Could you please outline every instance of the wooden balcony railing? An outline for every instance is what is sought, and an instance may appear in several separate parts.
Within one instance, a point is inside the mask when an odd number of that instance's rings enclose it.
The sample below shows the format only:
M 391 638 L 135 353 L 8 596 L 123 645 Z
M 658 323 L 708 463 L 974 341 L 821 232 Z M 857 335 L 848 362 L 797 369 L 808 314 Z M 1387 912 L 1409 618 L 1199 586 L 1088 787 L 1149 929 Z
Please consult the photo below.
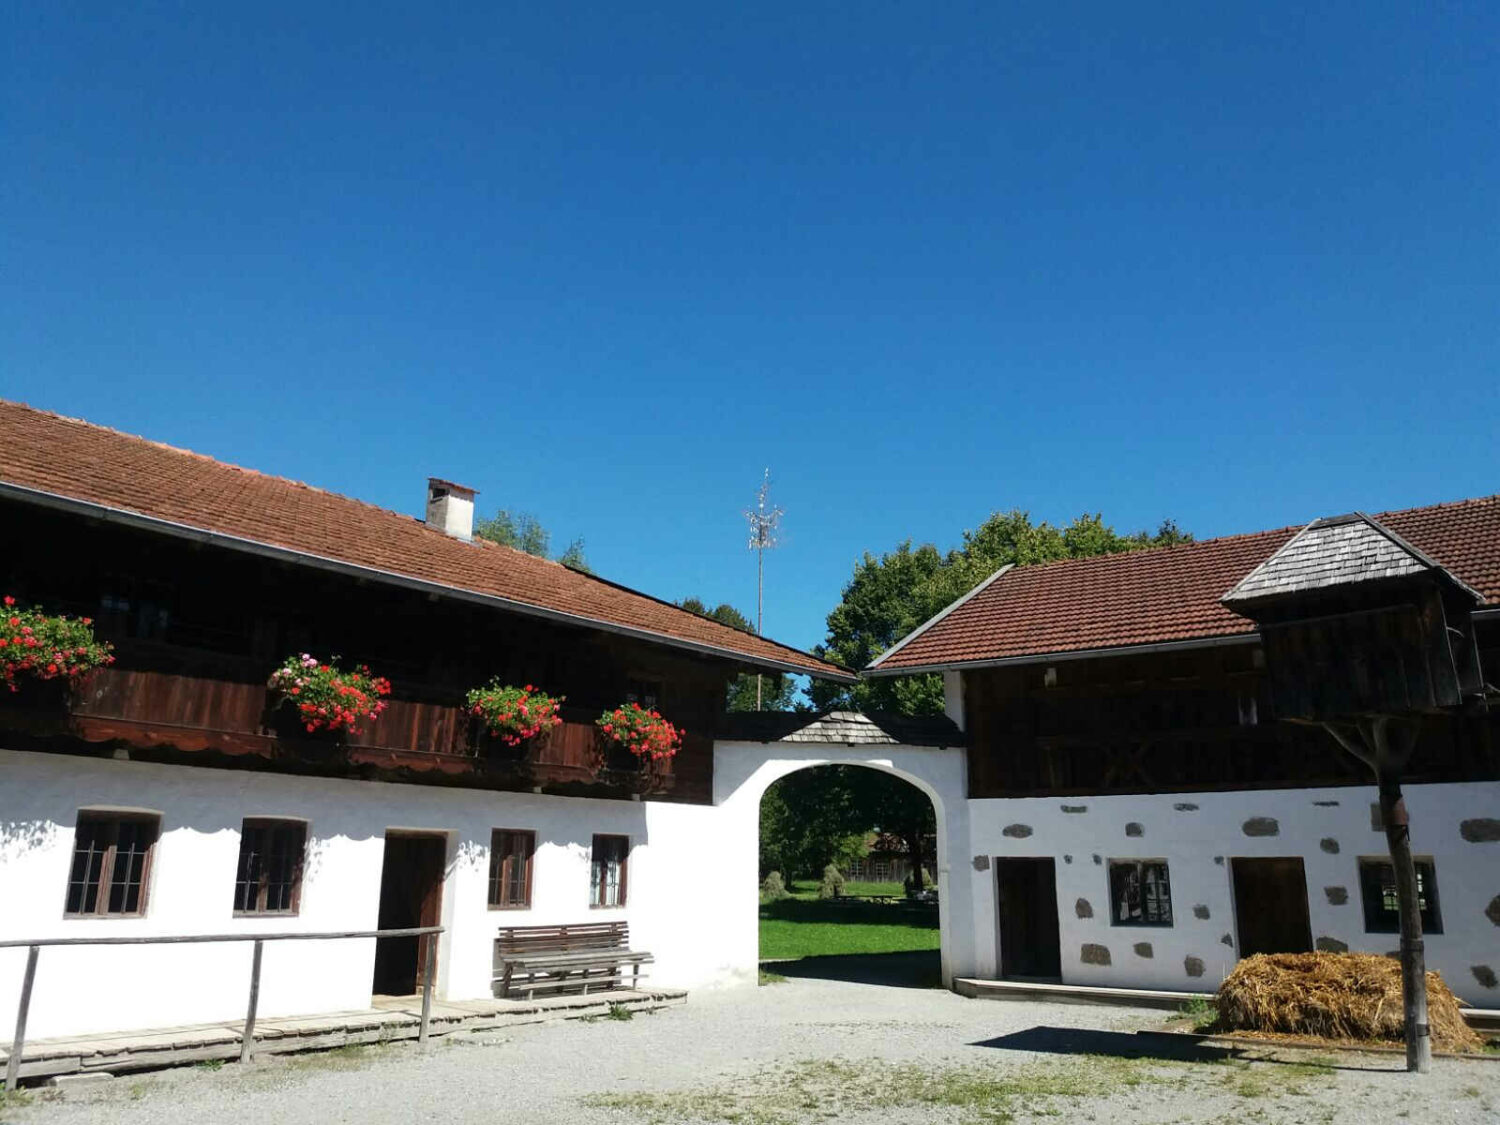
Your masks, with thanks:
M 340 756 L 355 765 L 485 776 L 494 782 L 535 785 L 601 785 L 641 792 L 659 792 L 673 787 L 672 762 L 657 763 L 647 771 L 628 755 L 606 761 L 591 712 L 565 708 L 560 727 L 514 749 L 486 736 L 465 708 L 450 700 L 462 696 L 461 688 L 434 688 L 424 696 L 392 696 L 385 712 L 358 735 L 344 739 L 304 733 L 288 712 L 280 710 L 253 661 L 227 657 L 214 659 L 210 668 L 146 667 L 117 665 L 97 670 L 70 696 L 56 684 L 28 685 L 27 691 L 0 701 L 0 722 L 16 723 L 40 734 L 71 734 L 92 742 L 117 741 L 134 746 L 326 762 Z M 694 752 L 711 752 L 711 738 L 697 735 L 689 743 Z

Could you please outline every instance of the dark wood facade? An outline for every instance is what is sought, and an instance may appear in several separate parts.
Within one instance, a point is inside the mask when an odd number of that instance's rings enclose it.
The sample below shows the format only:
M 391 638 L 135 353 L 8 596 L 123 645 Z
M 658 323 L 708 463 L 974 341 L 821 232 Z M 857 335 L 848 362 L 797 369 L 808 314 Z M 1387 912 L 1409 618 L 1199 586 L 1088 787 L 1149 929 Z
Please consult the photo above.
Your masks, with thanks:
M 18 696 L 0 691 L 0 726 L 7 748 L 105 754 L 124 749 L 134 758 L 496 788 L 625 797 L 641 792 L 681 802 L 709 803 L 712 789 L 712 742 L 735 663 L 596 629 L 556 622 L 86 518 L 7 501 L 0 503 L 0 525 L 14 548 L 0 557 L 0 590 L 49 611 L 92 616 L 100 638 L 115 644 L 116 664 L 93 674 L 69 699 L 53 684 L 28 684 Z M 286 656 L 304 651 L 347 664 L 365 663 L 392 683 L 389 709 L 345 744 L 305 735 L 276 708 L 265 681 Z M 494 677 L 566 696 L 562 726 L 519 752 L 489 742 L 464 709 L 464 694 Z M 668 767 L 644 777 L 632 761 L 609 761 L 599 770 L 594 718 L 631 696 L 654 694 L 663 715 L 687 731 L 682 749 Z
M 1369 784 L 1368 770 L 1342 750 L 1324 731 L 1278 719 L 1260 644 L 1242 643 L 1177 651 L 1103 657 L 970 670 L 963 673 L 971 798 L 1200 791 Z M 1500 717 L 1493 713 L 1459 717 L 1435 716 L 1426 720 L 1408 779 L 1413 782 L 1500 780 Z M 1500 669 L 1500 620 L 1476 626 L 1481 666 Z

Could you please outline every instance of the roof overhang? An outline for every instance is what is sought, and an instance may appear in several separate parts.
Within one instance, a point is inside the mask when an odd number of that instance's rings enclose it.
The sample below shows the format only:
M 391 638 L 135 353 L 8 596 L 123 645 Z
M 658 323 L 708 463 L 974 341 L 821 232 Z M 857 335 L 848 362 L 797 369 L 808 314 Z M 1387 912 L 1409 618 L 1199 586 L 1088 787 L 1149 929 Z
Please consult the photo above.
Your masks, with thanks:
M 0 496 L 168 536 L 426 593 L 435 596 L 495 608 L 582 628 L 599 630 L 718 658 L 744 666 L 786 672 L 850 684 L 859 682 L 857 673 L 816 672 L 796 663 L 752 656 L 737 651 L 637 627 L 623 625 L 433 581 L 228 534 L 0 480 Z
M 876 675 L 880 664 L 902 650 L 905 646 L 945 619 L 972 599 L 981 593 L 1002 576 L 1015 567 L 1012 562 L 1003 565 L 961 597 L 930 618 L 878 656 L 864 670 L 865 674 Z
M 867 679 L 931 673 L 1029 665 L 1048 665 L 1072 660 L 1132 656 L 1259 643 L 1261 637 L 1257 631 L 1243 633 L 1142 644 L 1059 651 L 966 661 L 958 661 L 889 668 L 868 667 L 863 674 Z

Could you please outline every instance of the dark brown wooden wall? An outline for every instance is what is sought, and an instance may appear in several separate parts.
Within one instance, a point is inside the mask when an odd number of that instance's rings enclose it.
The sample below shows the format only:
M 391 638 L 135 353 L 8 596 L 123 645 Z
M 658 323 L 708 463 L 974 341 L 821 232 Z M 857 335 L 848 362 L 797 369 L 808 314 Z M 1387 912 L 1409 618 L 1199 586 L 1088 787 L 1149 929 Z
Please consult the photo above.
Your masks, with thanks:
M 0 524 L 8 541 L 25 546 L 0 554 L 0 590 L 51 611 L 93 616 L 100 636 L 116 645 L 117 664 L 95 674 L 71 704 L 72 734 L 88 741 L 282 759 L 301 752 L 292 741 L 278 739 L 265 685 L 272 670 L 288 655 L 303 651 L 349 664 L 366 663 L 393 682 L 389 710 L 349 744 L 353 763 L 420 773 L 433 770 L 453 778 L 478 771 L 483 756 L 463 707 L 464 693 L 494 677 L 566 696 L 563 726 L 536 749 L 535 759 L 554 768 L 542 781 L 585 781 L 595 754 L 593 719 L 642 682 L 660 684 L 659 711 L 689 732 L 663 799 L 708 803 L 712 788 L 712 740 L 733 664 L 592 629 L 574 627 L 301 567 L 9 502 L 0 502 Z M 25 704 L 14 698 L 0 701 L 0 728 Z
M 982 797 L 1202 791 L 1369 783 L 1367 772 L 1319 729 L 1279 721 L 1272 708 L 1267 677 L 1256 645 L 1245 644 L 1161 654 L 1061 661 L 1053 665 L 1057 681 L 1048 687 L 1046 665 L 1029 665 L 964 672 L 970 796 Z M 1500 780 L 1500 714 L 1460 719 L 1429 718 L 1413 766 L 1412 781 Z M 1488 625 L 1479 632 L 1482 663 L 1492 683 L 1500 666 L 1500 625 Z

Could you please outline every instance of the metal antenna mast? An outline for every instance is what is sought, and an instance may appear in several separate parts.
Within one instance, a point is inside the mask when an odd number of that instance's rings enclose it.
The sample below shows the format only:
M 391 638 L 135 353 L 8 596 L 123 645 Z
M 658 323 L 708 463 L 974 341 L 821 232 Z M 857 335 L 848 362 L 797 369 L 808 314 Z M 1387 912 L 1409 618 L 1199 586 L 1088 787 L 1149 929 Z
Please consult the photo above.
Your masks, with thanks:
M 778 547 L 776 532 L 783 510 L 769 503 L 770 477 L 768 467 L 758 492 L 756 506 L 744 512 L 750 528 L 749 549 L 757 552 L 757 606 L 756 629 L 757 635 L 762 634 L 763 618 L 763 601 L 764 551 Z M 762 709 L 762 676 L 757 672 L 756 681 L 756 710 Z

